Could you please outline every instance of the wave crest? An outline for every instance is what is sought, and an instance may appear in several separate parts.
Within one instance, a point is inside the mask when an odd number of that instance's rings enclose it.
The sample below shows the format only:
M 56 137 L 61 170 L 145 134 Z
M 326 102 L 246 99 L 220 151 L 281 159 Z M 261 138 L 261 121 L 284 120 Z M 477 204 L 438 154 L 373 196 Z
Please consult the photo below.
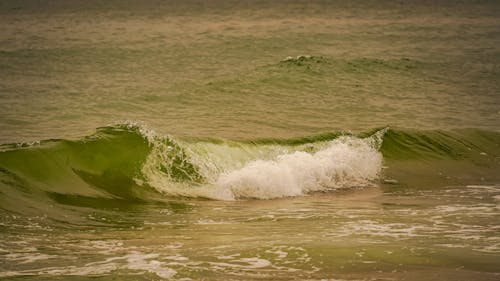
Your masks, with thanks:
M 332 140 L 293 146 L 275 144 L 261 145 L 222 142 L 217 144 L 204 142 L 186 143 L 179 144 L 170 139 L 167 151 L 161 142 L 155 141 L 153 150 L 142 170 L 147 183 L 159 191 L 170 195 L 230 200 L 247 198 L 264 199 L 303 195 L 310 192 L 371 185 L 373 180 L 378 177 L 382 166 L 382 155 L 378 150 L 387 129 L 383 129 L 366 138 L 360 138 L 352 136 L 343 136 Z M 175 181 L 174 172 L 161 170 L 162 164 L 175 162 L 176 156 L 178 163 L 174 167 L 186 176 L 184 181 Z M 175 157 L 167 155 L 172 151 L 178 151 Z M 182 146 L 182 150 L 174 148 Z
M 293 153 L 278 156 L 277 159 L 268 161 L 258 160 L 251 162 L 241 169 L 224 173 L 219 178 L 216 183 L 217 187 L 227 190 L 231 199 L 244 198 L 250 198 L 267 199 L 281 197 L 302 195 L 311 192 L 329 190 L 340 188 L 371 185 L 371 180 L 376 179 L 381 171 L 382 163 L 382 156 L 376 147 L 372 146 L 370 141 L 353 137 L 342 137 L 331 142 L 326 148 L 315 153 L 309 153 L 302 151 L 297 151 Z

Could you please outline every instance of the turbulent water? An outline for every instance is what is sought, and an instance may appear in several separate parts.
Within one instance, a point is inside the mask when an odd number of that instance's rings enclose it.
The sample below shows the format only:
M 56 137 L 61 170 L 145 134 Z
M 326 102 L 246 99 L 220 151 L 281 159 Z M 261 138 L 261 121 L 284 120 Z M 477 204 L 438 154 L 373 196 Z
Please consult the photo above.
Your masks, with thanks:
M 0 261 L 0 279 L 15 280 L 496 280 L 500 279 L 500 51 L 500 5 L 494 1 L 450 3 L 443 1 L 434 2 L 336 1 L 124 1 L 0 1 Z

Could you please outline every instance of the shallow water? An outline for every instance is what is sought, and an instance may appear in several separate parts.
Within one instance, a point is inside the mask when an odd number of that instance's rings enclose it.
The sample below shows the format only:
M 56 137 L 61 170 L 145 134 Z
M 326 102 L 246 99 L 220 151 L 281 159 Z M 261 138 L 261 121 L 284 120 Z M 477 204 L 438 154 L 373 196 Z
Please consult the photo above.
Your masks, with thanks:
M 178 200 L 154 206 L 148 205 L 131 206 L 127 212 L 116 210 L 89 210 L 84 224 L 56 224 L 43 216 L 26 219 L 12 214 L 2 216 L 3 238 L 1 244 L 3 259 L 2 276 L 22 279 L 34 276 L 43 280 L 65 279 L 72 280 L 118 278 L 122 280 L 155 280 L 163 278 L 172 278 L 248 280 L 277 279 L 318 280 L 326 278 L 337 280 L 420 280 L 424 278 L 458 280 L 497 280 L 500 248 L 498 209 L 500 187 L 476 185 L 451 187 L 423 191 L 392 186 L 268 201 L 240 201 L 236 202 L 185 200 Z M 69 215 L 76 210 L 68 206 Z
M 323 1 L 244 1 L 49 1 L 7 1 L 0 2 L 0 280 L 499 280 L 500 257 L 500 54 L 500 5 L 494 1 L 451 3 L 447 2 Z

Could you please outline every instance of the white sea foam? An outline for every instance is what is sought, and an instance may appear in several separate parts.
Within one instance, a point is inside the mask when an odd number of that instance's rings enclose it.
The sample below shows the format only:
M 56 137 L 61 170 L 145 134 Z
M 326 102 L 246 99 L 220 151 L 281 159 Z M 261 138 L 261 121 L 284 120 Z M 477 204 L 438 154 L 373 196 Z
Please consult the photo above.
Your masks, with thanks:
M 314 191 L 325 190 L 345 187 L 364 186 L 377 177 L 381 169 L 382 157 L 380 153 L 365 140 L 349 137 L 344 137 L 331 142 L 327 148 L 314 153 L 299 151 L 289 154 L 280 155 L 275 160 L 258 160 L 251 162 L 241 169 L 221 174 L 216 183 L 218 187 L 228 192 L 230 198 L 252 198 L 265 199 L 281 197 L 302 195 Z
M 194 197 L 203 197 L 221 200 L 230 200 L 250 198 L 255 199 L 267 199 L 303 195 L 311 192 L 372 185 L 382 169 L 382 154 L 378 151 L 383 136 L 386 130 L 382 130 L 367 138 L 359 138 L 352 136 L 344 136 L 328 142 L 324 141 L 305 145 L 289 146 L 275 144 L 269 145 L 250 145 L 226 143 L 219 144 L 209 143 L 181 143 L 169 137 L 169 142 L 182 147 L 185 154 L 182 160 L 193 164 L 204 181 L 200 183 L 176 180 L 162 168 L 169 161 L 168 156 L 169 147 L 148 131 L 147 138 L 152 146 L 152 151 L 143 167 L 142 172 L 147 184 L 168 195 Z
M 271 262 L 265 259 L 254 257 L 250 257 L 252 258 L 242 258 L 234 260 L 231 261 L 234 263 L 220 262 L 209 262 L 210 265 L 219 267 L 224 268 L 234 268 L 249 269 L 253 269 L 267 267 L 272 265 Z
M 157 275 L 158 277 L 166 279 L 171 278 L 178 273 L 174 270 L 165 266 L 166 262 L 162 261 L 156 260 L 159 256 L 158 254 L 149 254 L 138 252 L 132 252 L 123 256 L 111 257 L 101 261 L 89 263 L 82 266 L 51 267 L 39 269 L 21 271 L 17 271 L 0 272 L 0 277 L 24 276 L 31 275 L 68 275 L 87 276 L 105 275 L 110 274 L 117 270 L 129 270 L 136 271 L 140 273 L 149 272 Z

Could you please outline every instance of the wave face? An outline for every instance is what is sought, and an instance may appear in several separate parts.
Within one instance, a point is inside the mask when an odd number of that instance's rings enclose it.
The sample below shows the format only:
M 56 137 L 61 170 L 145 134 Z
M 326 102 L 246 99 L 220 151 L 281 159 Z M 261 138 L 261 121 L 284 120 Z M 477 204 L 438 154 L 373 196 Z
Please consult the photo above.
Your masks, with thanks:
M 315 192 L 377 185 L 381 178 L 395 170 L 394 175 L 399 176 L 415 172 L 415 167 L 424 166 L 437 169 L 442 161 L 465 163 L 486 171 L 497 170 L 499 163 L 499 153 L 500 133 L 471 130 L 457 132 L 392 130 L 387 128 L 377 129 L 364 134 L 330 133 L 315 136 L 289 140 L 271 139 L 240 142 L 216 139 L 176 139 L 170 136 L 160 136 L 140 126 L 125 124 L 98 129 L 94 135 L 78 140 L 50 140 L 29 144 L 11 144 L 1 146 L 0 159 L 0 181 L 2 194 L 1 206 L 5 209 L 14 209 L 20 201 L 34 209 L 42 201 L 85 206 L 113 206 L 112 202 L 141 202 L 169 196 L 198 197 L 221 200 L 250 199 L 267 199 L 302 195 Z M 407 165 L 417 162 L 425 165 Z M 404 177 L 396 180 L 404 182 Z
M 303 195 L 313 191 L 323 191 L 346 187 L 363 186 L 367 185 L 379 175 L 382 165 L 382 154 L 378 151 L 385 128 L 366 138 L 359 138 L 351 136 L 344 136 L 329 140 L 320 140 L 302 144 L 290 145 L 275 143 L 262 144 L 229 142 L 225 141 L 215 142 L 200 141 L 190 143 L 172 142 L 166 147 L 157 143 L 157 139 L 153 140 L 153 152 L 149 156 L 142 170 L 147 184 L 168 195 L 195 196 L 226 200 L 249 198 L 264 199 Z M 175 156 L 167 156 L 171 150 Z

